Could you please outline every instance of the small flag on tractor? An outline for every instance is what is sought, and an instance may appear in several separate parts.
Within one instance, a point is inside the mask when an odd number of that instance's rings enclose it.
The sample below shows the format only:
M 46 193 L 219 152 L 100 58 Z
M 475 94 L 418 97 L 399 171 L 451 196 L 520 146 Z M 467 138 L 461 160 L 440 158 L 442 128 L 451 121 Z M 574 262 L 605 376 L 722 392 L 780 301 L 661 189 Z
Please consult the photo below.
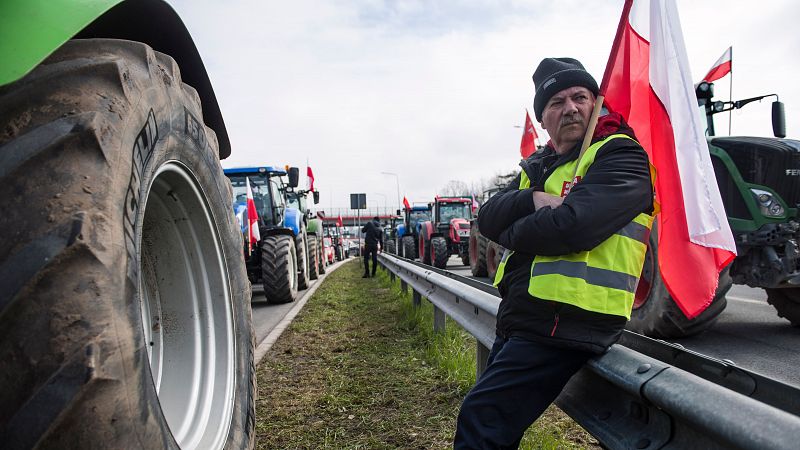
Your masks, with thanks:
M 410 204 L 406 197 L 404 195 L 403 200 L 403 204 L 406 210 L 410 210 L 411 208 Z
M 307 173 L 309 188 L 310 191 L 315 191 L 314 184 L 314 180 L 315 180 L 313 172 L 310 166 L 307 166 Z
M 472 212 L 474 213 L 479 207 L 480 206 L 474 194 L 475 193 L 471 194 L 472 204 Z
M 336 221 L 337 226 L 342 227 L 343 225 L 343 220 L 341 214 L 338 216 L 337 223 Z
M 248 255 L 252 250 L 253 246 L 255 246 L 260 239 L 260 233 L 258 225 L 258 217 L 255 205 L 253 193 L 249 182 L 249 178 L 246 177 L 246 187 L 247 191 L 246 195 L 247 209 L 247 226 L 248 232 L 247 236 L 248 244 Z
M 702 81 L 708 82 L 710 83 L 723 77 L 732 71 L 732 47 L 728 47 L 720 58 L 716 62 Z

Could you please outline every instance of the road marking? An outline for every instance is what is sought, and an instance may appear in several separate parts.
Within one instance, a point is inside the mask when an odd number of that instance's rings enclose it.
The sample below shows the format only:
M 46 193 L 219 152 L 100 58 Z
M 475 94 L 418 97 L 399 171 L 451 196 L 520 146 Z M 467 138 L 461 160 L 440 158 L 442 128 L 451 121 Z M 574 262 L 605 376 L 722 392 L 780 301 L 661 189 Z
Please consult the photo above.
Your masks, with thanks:
M 764 300 L 754 300 L 736 296 L 733 296 L 727 295 L 725 299 L 748 303 L 762 305 L 767 306 L 771 306 Z
M 325 274 L 320 274 L 313 286 L 306 290 L 302 298 L 297 300 L 295 305 L 261 342 L 256 345 L 254 357 L 256 367 L 259 363 L 299 312 L 321 284 L 326 277 L 342 265 L 351 259 L 347 259 L 338 262 L 328 267 Z

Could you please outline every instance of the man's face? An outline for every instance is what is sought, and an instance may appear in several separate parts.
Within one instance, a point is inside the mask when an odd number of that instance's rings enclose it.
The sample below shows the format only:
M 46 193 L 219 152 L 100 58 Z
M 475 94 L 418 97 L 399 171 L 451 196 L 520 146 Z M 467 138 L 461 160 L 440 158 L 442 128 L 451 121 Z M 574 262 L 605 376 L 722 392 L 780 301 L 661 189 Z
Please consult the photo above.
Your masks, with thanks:
M 542 115 L 542 126 L 547 131 L 558 154 L 564 154 L 575 146 L 584 136 L 595 101 L 594 95 L 586 88 L 577 86 L 562 90 L 551 97 L 545 106 Z

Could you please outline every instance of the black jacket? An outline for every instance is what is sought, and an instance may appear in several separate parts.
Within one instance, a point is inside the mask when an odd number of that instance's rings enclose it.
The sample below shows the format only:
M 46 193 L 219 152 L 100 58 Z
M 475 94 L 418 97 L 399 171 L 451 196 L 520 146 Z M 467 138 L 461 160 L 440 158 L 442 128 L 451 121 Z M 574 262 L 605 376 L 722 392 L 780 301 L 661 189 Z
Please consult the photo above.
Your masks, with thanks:
M 506 265 L 505 276 L 499 287 L 502 298 L 497 317 L 497 333 L 503 337 L 517 336 L 601 353 L 618 339 L 626 322 L 624 317 L 591 312 L 565 303 L 548 301 L 532 297 L 527 293 L 531 263 L 535 255 L 553 256 L 591 250 L 643 212 L 652 212 L 652 192 L 647 155 L 637 143 L 628 139 L 614 139 L 600 148 L 593 163 L 579 183 L 574 186 L 559 207 L 535 209 L 532 192 L 543 191 L 544 182 L 555 168 L 577 158 L 579 145 L 561 157 L 549 146 L 535 153 L 519 164 L 531 180 L 531 188 L 519 190 L 520 176 L 482 206 L 478 218 L 479 230 L 488 238 L 515 252 Z M 616 131 L 633 136 L 632 131 L 623 124 Z
M 377 249 L 378 243 L 380 243 L 383 247 L 383 233 L 379 222 L 373 220 L 364 225 L 361 230 L 365 235 L 365 247 L 371 249 Z

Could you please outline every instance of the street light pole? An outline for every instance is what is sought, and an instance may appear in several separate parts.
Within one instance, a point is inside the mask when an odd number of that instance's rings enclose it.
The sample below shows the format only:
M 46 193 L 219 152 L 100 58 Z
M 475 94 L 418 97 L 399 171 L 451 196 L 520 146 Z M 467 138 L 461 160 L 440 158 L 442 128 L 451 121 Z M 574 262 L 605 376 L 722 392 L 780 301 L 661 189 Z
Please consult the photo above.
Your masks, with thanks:
M 400 197 L 399 184 L 399 177 L 396 173 L 388 172 L 381 172 L 381 174 L 394 176 L 396 178 L 397 198 L 398 209 L 402 209 Z

